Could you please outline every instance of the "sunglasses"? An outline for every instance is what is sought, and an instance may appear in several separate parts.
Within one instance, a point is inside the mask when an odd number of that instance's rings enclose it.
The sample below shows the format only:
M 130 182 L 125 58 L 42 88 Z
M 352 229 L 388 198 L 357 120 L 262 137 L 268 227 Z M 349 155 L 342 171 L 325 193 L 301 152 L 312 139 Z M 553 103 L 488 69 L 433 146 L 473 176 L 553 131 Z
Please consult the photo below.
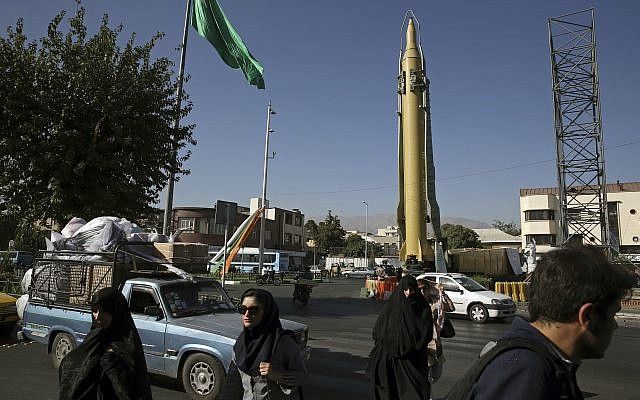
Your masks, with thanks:
M 260 307 L 256 306 L 248 307 L 243 305 L 239 305 L 237 309 L 239 314 L 243 315 L 247 313 L 248 310 L 249 314 L 254 315 L 260 311 L 261 309 Z

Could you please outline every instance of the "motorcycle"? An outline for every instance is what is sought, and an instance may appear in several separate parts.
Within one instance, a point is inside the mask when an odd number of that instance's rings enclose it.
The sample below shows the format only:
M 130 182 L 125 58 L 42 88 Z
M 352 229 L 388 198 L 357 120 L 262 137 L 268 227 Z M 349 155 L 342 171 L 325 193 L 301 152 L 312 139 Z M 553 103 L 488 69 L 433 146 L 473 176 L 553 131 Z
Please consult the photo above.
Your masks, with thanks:
M 282 283 L 282 279 L 278 277 L 273 273 L 270 273 L 263 275 L 256 278 L 256 283 L 259 287 L 265 284 L 272 284 L 276 286 L 280 286 Z
M 294 304 L 296 300 L 300 302 L 303 306 L 306 306 L 310 298 L 313 286 L 311 284 L 301 283 L 296 282 L 294 289 L 292 302 L 293 300 Z

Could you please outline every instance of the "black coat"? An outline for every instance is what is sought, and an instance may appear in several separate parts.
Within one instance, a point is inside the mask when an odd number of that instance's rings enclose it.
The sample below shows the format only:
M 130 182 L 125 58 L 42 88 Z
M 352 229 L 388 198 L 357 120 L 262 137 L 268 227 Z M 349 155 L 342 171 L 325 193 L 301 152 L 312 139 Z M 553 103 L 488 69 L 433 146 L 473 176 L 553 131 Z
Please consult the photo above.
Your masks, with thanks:
M 127 300 L 116 288 L 105 288 L 96 293 L 92 299 L 92 307 L 99 306 L 113 316 L 111 324 L 107 329 L 98 326 L 95 320 L 90 331 L 82 344 L 65 356 L 61 363 L 59 371 L 60 390 L 59 400 L 115 399 L 120 400 L 147 400 L 152 398 L 141 341 L 128 308 Z
M 381 313 L 373 330 L 374 347 L 370 354 L 369 364 L 367 370 L 373 385 L 373 398 L 377 400 L 428 400 L 430 396 L 430 385 L 428 379 L 428 369 L 427 344 L 431 341 L 433 333 L 433 322 L 431 308 L 419 291 L 415 278 L 411 276 L 404 276 Z M 404 290 L 411 288 L 414 293 L 409 297 L 405 297 Z

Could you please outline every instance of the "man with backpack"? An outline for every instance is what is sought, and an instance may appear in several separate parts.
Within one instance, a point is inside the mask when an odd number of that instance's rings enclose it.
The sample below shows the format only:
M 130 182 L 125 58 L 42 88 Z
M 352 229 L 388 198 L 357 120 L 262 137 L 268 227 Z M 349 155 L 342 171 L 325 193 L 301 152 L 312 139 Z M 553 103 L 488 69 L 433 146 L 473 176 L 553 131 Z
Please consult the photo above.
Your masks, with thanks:
M 610 263 L 600 248 L 584 246 L 570 246 L 551 251 L 543 255 L 532 275 L 528 290 L 530 323 L 521 318 L 516 317 L 509 332 L 492 347 L 486 346 L 479 358 L 447 395 L 447 400 L 522 399 L 529 400 L 584 399 L 575 378 L 581 359 L 602 358 L 617 326 L 614 316 L 620 309 L 622 299 L 629 294 L 634 283 L 632 274 L 621 266 Z

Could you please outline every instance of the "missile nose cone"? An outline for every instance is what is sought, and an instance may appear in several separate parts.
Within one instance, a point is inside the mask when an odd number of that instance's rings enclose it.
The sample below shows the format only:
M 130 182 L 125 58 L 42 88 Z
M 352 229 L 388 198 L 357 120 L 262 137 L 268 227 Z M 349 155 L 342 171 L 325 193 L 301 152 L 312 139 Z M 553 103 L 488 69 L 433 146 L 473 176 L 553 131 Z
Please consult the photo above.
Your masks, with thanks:
M 417 48 L 416 43 L 416 32 L 413 20 L 413 18 L 410 18 L 408 24 L 406 32 L 406 45 L 405 50 L 415 48 Z

